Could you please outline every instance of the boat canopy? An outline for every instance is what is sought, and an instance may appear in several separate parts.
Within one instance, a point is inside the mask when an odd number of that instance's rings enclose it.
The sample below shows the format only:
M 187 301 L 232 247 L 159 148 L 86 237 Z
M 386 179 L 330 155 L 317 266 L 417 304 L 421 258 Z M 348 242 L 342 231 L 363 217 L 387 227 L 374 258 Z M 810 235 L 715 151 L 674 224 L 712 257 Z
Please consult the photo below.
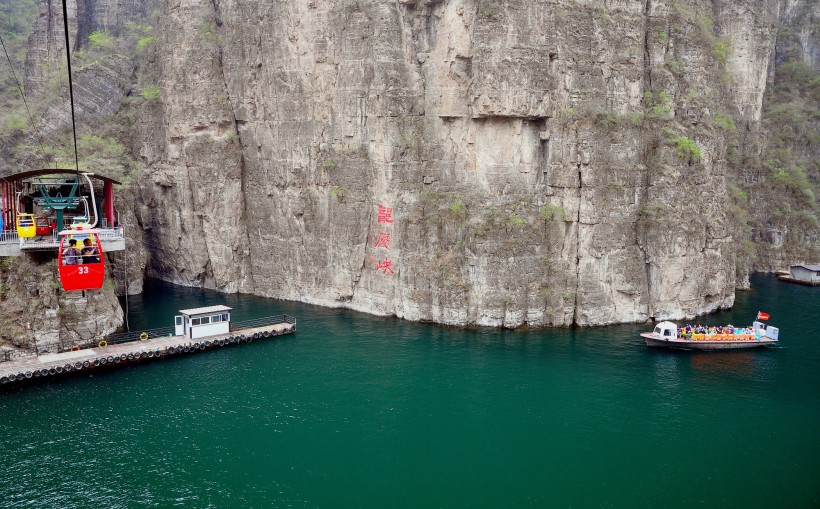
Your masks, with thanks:
M 665 338 L 673 339 L 677 338 L 677 326 L 674 322 L 665 321 L 657 324 L 653 331 L 653 333 Z

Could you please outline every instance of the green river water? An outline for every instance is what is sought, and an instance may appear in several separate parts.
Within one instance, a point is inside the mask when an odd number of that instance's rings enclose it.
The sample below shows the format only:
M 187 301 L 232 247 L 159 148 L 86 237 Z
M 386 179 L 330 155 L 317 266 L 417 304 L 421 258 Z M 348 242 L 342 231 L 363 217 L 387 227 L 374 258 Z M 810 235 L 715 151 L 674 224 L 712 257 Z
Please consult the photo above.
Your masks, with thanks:
M 771 276 L 754 276 L 752 291 L 738 293 L 734 309 L 702 318 L 702 323 L 748 325 L 759 310 L 771 313 L 770 323 L 781 328 L 781 347 L 743 352 L 693 353 L 648 348 L 637 334 L 651 325 L 519 331 L 453 329 L 246 296 L 226 295 L 149 281 L 144 296 L 129 298 L 131 330 L 170 325 L 177 309 L 224 303 L 234 308 L 234 321 L 288 312 L 299 320 L 296 334 L 95 374 L 0 392 L 0 507 L 215 507 L 425 508 L 430 507 L 669 507 L 820 508 L 820 289 L 781 283 Z

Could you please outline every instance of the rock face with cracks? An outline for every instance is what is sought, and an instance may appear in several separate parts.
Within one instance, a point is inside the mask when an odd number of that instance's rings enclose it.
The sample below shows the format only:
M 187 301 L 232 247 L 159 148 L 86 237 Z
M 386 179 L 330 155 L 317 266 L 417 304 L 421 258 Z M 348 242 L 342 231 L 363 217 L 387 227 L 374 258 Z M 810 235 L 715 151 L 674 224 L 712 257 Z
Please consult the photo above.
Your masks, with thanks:
M 160 94 L 135 117 L 133 148 L 147 168 L 138 179 L 134 216 L 149 252 L 148 273 L 177 283 L 348 308 L 414 320 L 495 326 L 594 325 L 692 316 L 733 305 L 735 288 L 745 281 L 742 229 L 726 183 L 733 177 L 727 159 L 733 128 L 757 134 L 779 17 L 793 7 L 773 0 L 706 1 L 633 0 L 375 0 L 215 2 L 208 0 L 158 0 L 156 52 L 150 60 Z M 97 18 L 126 8 L 116 2 L 117 9 L 94 9 L 97 28 L 119 22 Z M 84 6 L 116 3 L 85 0 Z
M 697 3 L 682 7 L 673 2 L 493 1 L 384 2 L 372 1 L 311 2 L 305 1 L 265 3 L 172 2 L 158 32 L 168 53 L 160 59 L 163 95 L 161 109 L 143 131 L 146 162 L 153 169 L 142 185 L 140 217 L 163 254 L 151 260 L 150 271 L 172 281 L 437 322 L 502 326 L 592 324 L 690 316 L 733 304 L 736 280 L 735 243 L 727 205 L 724 133 L 708 124 L 713 115 L 728 109 L 752 124 L 758 123 L 774 29 L 755 14 L 765 2 Z M 737 51 L 715 56 L 715 46 L 731 38 Z M 744 85 L 728 91 L 726 75 Z
M 116 330 L 123 322 L 123 312 L 116 297 L 113 284 L 107 283 L 99 290 L 84 292 L 65 292 L 61 290 L 56 264 L 53 260 L 37 260 L 23 256 L 3 258 L 0 270 L 0 351 L 10 350 L 16 354 L 27 355 L 33 353 L 44 354 L 67 350 L 75 344 L 95 343 Z

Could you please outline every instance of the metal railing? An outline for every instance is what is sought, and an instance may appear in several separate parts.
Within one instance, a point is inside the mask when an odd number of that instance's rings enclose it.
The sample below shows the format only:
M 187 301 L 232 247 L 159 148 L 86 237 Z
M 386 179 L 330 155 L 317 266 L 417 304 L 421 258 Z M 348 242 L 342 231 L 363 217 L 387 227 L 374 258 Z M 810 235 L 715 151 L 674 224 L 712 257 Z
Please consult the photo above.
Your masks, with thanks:
M 250 328 L 267 326 L 282 323 L 295 324 L 296 322 L 295 318 L 286 314 L 280 314 L 282 315 L 277 315 L 238 322 L 232 322 L 229 330 L 233 331 Z
M 122 225 L 115 228 L 98 228 L 100 240 L 115 240 L 123 238 L 125 235 Z M 20 237 L 16 230 L 6 230 L 0 231 L 0 242 L 12 242 L 16 244 L 20 242 Z M 55 230 L 49 235 L 37 235 L 42 239 L 51 238 L 51 242 L 60 242 L 59 236 L 57 234 L 57 230 Z M 82 230 L 79 230 L 76 235 L 82 235 Z
M 102 241 L 122 239 L 124 236 L 124 231 L 122 226 L 115 228 L 103 228 L 99 229 L 99 237 Z
M 39 248 L 48 249 L 59 245 L 59 237 L 56 230 L 49 235 L 34 237 L 30 239 L 21 239 L 16 230 L 3 230 L 0 234 L 0 244 L 16 244 L 30 248 Z M 124 228 L 121 226 L 116 228 L 102 228 L 98 230 L 100 240 L 104 242 L 115 240 L 119 240 L 124 238 Z M 81 231 L 76 235 L 82 235 Z
M 16 230 L 2 230 L 0 233 L 0 243 L 19 243 L 19 238 Z
M 149 339 L 174 335 L 175 329 L 172 325 L 168 327 L 149 329 L 138 331 L 124 332 L 111 334 L 105 337 L 105 341 L 110 345 L 138 341 L 143 338 Z
M 27 358 L 31 356 L 29 353 L 16 350 L 3 350 L 0 354 L 0 363 L 13 361 L 18 359 Z

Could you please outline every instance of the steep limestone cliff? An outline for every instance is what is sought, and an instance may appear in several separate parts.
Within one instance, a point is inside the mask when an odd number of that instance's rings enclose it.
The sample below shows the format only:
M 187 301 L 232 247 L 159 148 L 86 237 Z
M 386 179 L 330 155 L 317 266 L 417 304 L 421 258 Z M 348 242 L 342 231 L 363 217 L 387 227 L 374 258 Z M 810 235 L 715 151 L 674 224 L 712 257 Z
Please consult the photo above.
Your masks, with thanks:
M 747 207 L 752 244 L 756 255 L 753 265 L 756 270 L 774 270 L 796 263 L 817 263 L 820 258 L 820 205 L 817 198 L 820 194 L 820 139 L 817 134 L 820 130 L 820 63 L 818 47 L 818 30 L 820 18 L 820 3 L 800 0 L 783 1 L 781 12 L 782 23 L 777 39 L 762 110 L 762 129 L 752 136 L 742 132 L 744 153 L 729 160 L 739 175 L 738 190 L 749 200 Z
M 143 157 L 151 171 L 141 187 L 140 217 L 160 255 L 152 258 L 149 271 L 173 281 L 438 322 L 503 326 L 597 324 L 693 315 L 732 305 L 736 283 L 737 229 L 727 193 L 726 132 L 718 125 L 723 117 L 757 129 L 775 31 L 770 2 L 630 2 L 456 0 L 215 3 L 191 0 L 171 2 L 158 30 L 165 53 L 158 60 L 163 100 L 143 126 Z
M 793 33 L 802 58 L 816 67 L 815 6 L 803 0 L 678 1 L 672 0 L 405 0 L 263 1 L 161 0 L 145 3 L 84 0 L 77 9 L 76 34 L 81 38 L 95 30 L 123 33 L 129 17 L 162 11 L 133 74 L 126 71 L 133 62 L 113 53 L 102 67 L 119 72 L 94 72 L 97 94 L 109 75 L 111 95 L 124 94 L 128 122 L 118 136 L 128 139 L 145 168 L 135 176 L 134 243 L 148 249 L 147 273 L 182 284 L 236 291 L 442 323 L 504 326 L 589 325 L 690 316 L 733 305 L 735 288 L 747 285 L 748 271 L 817 257 L 816 163 L 801 172 L 766 167 L 767 155 L 787 142 L 807 160 L 816 159 L 816 142 L 802 138 L 772 144 L 766 97 L 785 47 L 776 34 Z M 801 200 L 797 210 L 782 212 L 772 206 L 785 186 Z M 782 171 L 795 178 L 777 188 Z

